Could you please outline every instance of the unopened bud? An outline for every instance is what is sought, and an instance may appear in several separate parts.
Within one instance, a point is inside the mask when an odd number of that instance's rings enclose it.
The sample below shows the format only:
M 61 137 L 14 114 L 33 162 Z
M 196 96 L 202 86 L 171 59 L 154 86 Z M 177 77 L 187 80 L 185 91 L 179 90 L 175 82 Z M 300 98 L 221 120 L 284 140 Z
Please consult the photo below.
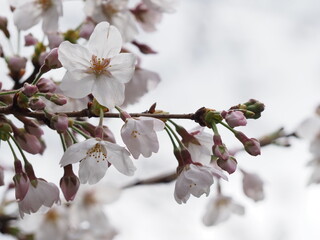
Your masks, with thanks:
M 40 79 L 37 84 L 36 84 L 38 88 L 41 93 L 48 93 L 48 92 L 52 93 L 56 91 L 57 87 L 55 83 L 50 79 L 44 78 L 40 78 Z
M 51 69 L 55 69 L 63 67 L 62 66 L 62 65 L 58 58 L 58 48 L 53 48 L 48 54 L 45 59 L 45 65 Z
M 79 178 L 73 173 L 72 169 L 72 165 L 66 165 L 68 166 L 64 167 L 64 175 L 60 180 L 60 187 L 63 193 L 65 198 L 67 201 L 71 201 L 74 199 L 77 192 L 79 188 L 80 184 Z
M 53 116 L 50 121 L 53 129 L 57 130 L 58 133 L 63 133 L 68 129 L 69 123 L 69 119 L 67 115 L 63 114 L 58 114 Z
M 38 92 L 38 90 L 37 86 L 27 83 L 25 83 L 23 87 L 22 91 L 27 97 L 31 97 L 32 96 L 36 93 Z
M 58 33 L 49 33 L 47 37 L 48 37 L 49 44 L 49 48 L 51 49 L 59 47 L 59 46 L 64 40 L 62 35 Z
M 237 162 L 235 158 L 231 156 L 226 160 L 224 160 L 219 158 L 217 161 L 218 166 L 222 169 L 226 171 L 230 174 L 234 173 L 237 167 Z
M 25 196 L 28 191 L 29 187 L 29 180 L 26 174 L 26 173 L 23 172 L 22 167 L 21 161 L 17 160 L 16 159 L 14 163 L 15 173 L 16 173 L 13 179 L 15 186 L 15 196 L 18 201 L 19 201 L 23 200 Z
M 7 18 L 2 16 L 0 16 L 0 29 L 9 40 L 10 36 L 10 33 L 7 27 L 8 23 Z
M 45 98 L 54 103 L 61 106 L 67 103 L 67 98 L 64 96 L 60 94 L 56 94 L 48 93 L 45 96 Z
M 232 111 L 232 110 L 227 112 L 225 111 L 222 112 L 222 115 L 230 127 L 234 128 L 235 127 L 240 126 L 244 126 L 248 123 L 247 122 L 245 115 L 240 111 Z
M 80 28 L 79 36 L 82 38 L 89 40 L 90 37 L 95 27 L 95 24 L 91 21 L 86 21 Z
M 41 152 L 42 148 L 42 146 L 38 138 L 37 137 L 26 132 L 25 131 L 24 129 L 19 129 L 14 131 L 14 136 L 16 140 L 19 144 L 22 149 L 32 154 L 37 154 Z
M 9 68 L 11 72 L 18 72 L 25 71 L 27 60 L 25 57 L 15 56 L 11 56 L 13 57 L 9 57 L 7 61 L 8 67 Z
M 46 105 L 44 101 L 42 99 L 36 98 L 31 98 L 29 101 L 29 106 L 31 109 L 36 111 L 37 110 L 41 110 L 45 109 Z
M 262 103 L 254 99 L 251 99 L 247 102 L 243 104 L 245 105 L 247 110 L 253 112 L 255 115 L 251 118 L 256 119 L 257 119 L 261 117 L 261 113 L 264 111 L 265 107 L 266 106 Z M 249 118 L 248 116 L 245 117 Z
M 243 145 L 246 151 L 247 152 L 251 155 L 256 156 L 261 154 L 260 147 L 260 143 L 257 139 L 253 138 L 249 138 L 243 133 L 238 131 L 238 132 L 235 133 L 235 135 L 237 138 Z
M 9 126 L 11 125 L 5 122 L 0 122 L 0 139 L 4 141 L 8 140 L 10 138 L 10 134 L 8 133 L 11 133 L 13 131 L 11 126 Z
M 32 46 L 37 44 L 38 42 L 38 40 L 30 33 L 24 37 L 25 41 L 25 46 Z

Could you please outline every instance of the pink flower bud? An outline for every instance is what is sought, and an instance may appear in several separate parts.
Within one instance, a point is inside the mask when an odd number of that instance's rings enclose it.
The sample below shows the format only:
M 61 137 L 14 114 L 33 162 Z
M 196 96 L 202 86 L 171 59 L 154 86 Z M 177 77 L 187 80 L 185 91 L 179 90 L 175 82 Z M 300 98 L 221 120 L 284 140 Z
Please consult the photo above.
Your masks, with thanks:
M 24 37 L 25 41 L 25 46 L 32 46 L 37 44 L 38 42 L 38 40 L 34 37 L 33 36 L 30 32 L 29 34 Z
M 32 154 L 37 154 L 41 152 L 42 146 L 38 138 L 37 137 L 26 132 L 25 131 L 24 129 L 19 129 L 21 130 L 14 130 L 14 136 L 16 140 L 19 144 L 22 149 Z
M 55 83 L 50 79 L 44 78 L 40 78 L 40 79 L 37 84 L 36 84 L 38 88 L 41 93 L 46 93 L 50 92 L 52 93 L 56 91 L 57 87 Z
M 67 103 L 67 98 L 65 96 L 58 94 L 47 93 L 45 96 L 45 98 L 56 104 L 61 106 Z
M 90 37 L 95 27 L 95 24 L 91 21 L 86 21 L 80 28 L 79 36 L 82 38 L 89 40 Z
M 245 126 L 247 123 L 246 117 L 244 116 L 243 112 L 239 111 L 229 111 L 224 114 L 222 112 L 222 114 L 229 126 L 233 128 L 239 126 Z
M 7 63 L 9 68 L 11 72 L 16 72 L 25 71 L 27 60 L 25 57 L 15 56 L 11 56 L 13 57 L 9 57 Z
M 34 98 L 30 99 L 29 103 L 29 107 L 33 110 L 43 110 L 46 106 L 45 102 L 41 99 L 37 98 Z
M 260 147 L 260 143 L 257 139 L 253 138 L 249 138 L 243 133 L 238 131 L 238 132 L 235 133 L 235 135 L 238 139 L 243 145 L 246 151 L 251 155 L 256 156 L 261 154 Z
M 51 49 L 59 47 L 60 43 L 62 43 L 64 40 L 63 36 L 58 33 L 50 33 L 47 35 L 49 43 L 49 48 Z
M 13 180 L 15 184 L 15 196 L 18 201 L 19 201 L 23 200 L 29 188 L 29 180 L 26 174 L 26 173 L 23 172 L 22 167 L 21 161 L 17 160 L 16 159 L 14 163 L 15 171 L 15 175 L 13 178 Z
M 64 175 L 60 180 L 60 187 L 63 193 L 66 200 L 68 201 L 72 201 L 75 197 L 80 185 L 80 182 L 78 177 L 73 173 L 72 169 L 72 165 L 66 165 L 68 166 L 64 167 Z
M 228 159 L 230 155 L 226 146 L 222 142 L 221 136 L 216 134 L 215 134 L 213 138 L 214 144 L 212 147 L 212 151 L 215 156 L 224 160 L 226 160 Z
M 51 119 L 51 125 L 53 129 L 57 130 L 58 133 L 64 133 L 68 128 L 69 123 L 69 119 L 67 115 L 63 114 L 57 114 L 59 115 L 54 115 Z
M 34 94 L 38 92 L 38 90 L 37 86 L 29 84 L 30 83 L 25 83 L 23 87 L 22 91 L 26 96 L 30 97 L 34 95 Z
M 226 160 L 220 159 L 217 160 L 217 162 L 218 166 L 229 173 L 230 174 L 234 173 L 237 167 L 237 162 L 235 158 L 231 156 Z
M 26 131 L 30 134 L 34 135 L 39 138 L 44 134 L 43 130 L 40 128 L 39 124 L 34 121 L 30 119 L 29 118 L 27 122 L 25 122 L 24 127 Z
M 53 48 L 48 54 L 45 59 L 45 65 L 51 69 L 55 69 L 63 67 L 62 66 L 62 65 L 58 58 L 58 48 Z

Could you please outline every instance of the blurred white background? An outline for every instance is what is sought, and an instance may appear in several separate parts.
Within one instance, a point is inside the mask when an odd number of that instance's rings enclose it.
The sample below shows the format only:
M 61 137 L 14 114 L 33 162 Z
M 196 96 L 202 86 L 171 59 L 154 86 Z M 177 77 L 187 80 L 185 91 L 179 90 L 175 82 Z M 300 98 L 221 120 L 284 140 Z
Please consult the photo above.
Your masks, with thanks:
M 315 0 L 255 0 L 225 1 L 213 0 L 182 0 L 175 14 L 165 15 L 155 34 L 142 34 L 137 38 L 154 48 L 159 54 L 152 56 L 143 56 L 142 67 L 158 72 L 163 79 L 157 88 L 141 99 L 140 103 L 129 107 L 127 111 L 138 112 L 146 110 L 152 103 L 157 102 L 158 108 L 173 113 L 186 113 L 193 112 L 203 106 L 223 110 L 254 97 L 266 104 L 266 110 L 258 121 L 249 121 L 248 126 L 242 129 L 249 137 L 259 137 L 283 126 L 287 132 L 292 132 L 300 122 L 312 114 L 320 100 L 320 2 Z M 228 183 L 223 183 L 223 192 L 245 206 L 246 212 L 244 217 L 232 216 L 230 220 L 215 227 L 206 227 L 200 222 L 210 197 L 192 198 L 184 205 L 178 205 L 173 198 L 174 183 L 169 184 L 131 188 L 123 192 L 120 200 L 105 207 L 111 222 L 120 231 L 115 240 L 142 240 L 146 239 L 159 240 L 192 240 L 196 239 L 207 240 L 218 239 L 229 240 L 283 240 L 320 239 L 319 224 L 320 204 L 320 186 L 306 186 L 311 170 L 305 166 L 311 156 L 308 151 L 308 142 L 300 140 L 292 139 L 292 148 L 284 148 L 272 146 L 264 148 L 260 157 L 252 157 L 246 154 L 239 154 L 237 158 L 239 165 L 250 172 L 256 172 L 264 179 L 266 199 L 256 204 L 242 194 L 240 173 L 231 174 Z M 139 170 L 132 179 L 121 176 L 110 168 L 104 180 L 120 187 L 136 179 L 140 179 L 175 170 L 176 164 L 168 138 L 163 132 L 160 136 L 160 152 L 148 159 L 140 159 L 134 162 Z M 37 164 L 38 175 L 56 183 L 60 179 L 62 172 L 58 165 L 62 152 L 54 134 L 49 130 L 50 137 L 46 154 L 41 158 L 32 157 L 32 163 Z M 64 17 L 61 22 L 64 30 L 83 19 L 81 2 L 69 1 L 64 4 Z M 10 161 L 9 151 L 4 143 L 1 147 L 0 161 Z M 229 147 L 237 145 L 229 133 L 225 132 L 223 137 Z M 117 136 L 122 123 L 111 119 L 110 124 Z M 0 2 L 0 16 L 8 13 L 6 3 Z M 179 123 L 190 128 L 196 125 L 186 120 Z M 5 77 L 3 71 L 3 62 L 1 62 L 1 80 Z M 79 15 L 71 14 L 77 11 Z M 215 192 L 214 186 L 211 195 Z

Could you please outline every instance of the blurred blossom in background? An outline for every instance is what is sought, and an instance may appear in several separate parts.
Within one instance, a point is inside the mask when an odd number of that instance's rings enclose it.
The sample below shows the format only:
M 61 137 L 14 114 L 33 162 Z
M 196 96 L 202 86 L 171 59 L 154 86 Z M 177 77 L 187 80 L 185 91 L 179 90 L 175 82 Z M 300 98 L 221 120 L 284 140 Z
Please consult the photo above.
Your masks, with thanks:
M 142 34 L 137 36 L 159 53 L 155 56 L 145 56 L 140 67 L 157 72 L 162 78 L 157 87 L 142 98 L 139 103 L 128 107 L 127 112 L 135 112 L 147 109 L 156 101 L 158 108 L 173 113 L 187 113 L 196 111 L 201 106 L 223 109 L 251 98 L 257 99 L 266 105 L 266 109 L 258 121 L 252 121 L 246 128 L 246 133 L 251 136 L 257 138 L 283 127 L 288 133 L 293 132 L 303 120 L 313 115 L 316 108 L 320 102 L 320 2 L 315 0 L 294 1 L 280 0 L 259 1 L 243 0 L 239 1 L 223 0 L 183 0 L 174 14 L 167 15 L 157 27 L 158 31 L 152 34 Z M 224 195 L 232 197 L 237 205 L 241 205 L 245 210 L 245 214 L 230 214 L 230 219 L 215 226 L 208 227 L 203 224 L 202 220 L 209 201 L 214 201 L 216 190 L 213 185 L 210 197 L 190 198 L 187 204 L 181 205 L 176 203 L 173 196 L 174 183 L 129 188 L 122 191 L 118 200 L 106 205 L 105 209 L 111 224 L 117 233 L 115 240 L 169 239 L 200 240 L 218 239 L 257 240 L 283 240 L 320 239 L 318 216 L 320 212 L 320 186 L 314 184 L 307 186 L 312 170 L 306 166 L 313 157 L 309 150 L 309 141 L 300 139 L 292 139 L 290 148 L 271 146 L 262 149 L 262 154 L 254 158 L 240 152 L 237 156 L 238 166 L 258 175 L 264 182 L 264 200 L 256 202 L 243 195 L 241 170 L 229 176 L 229 182 L 221 182 Z M 138 169 L 134 177 L 119 176 L 114 169 L 110 169 L 103 181 L 120 188 L 137 179 L 143 179 L 175 170 L 176 164 L 167 135 L 159 133 L 160 151 L 148 159 L 141 159 L 134 163 Z M 48 148 L 43 157 L 32 156 L 32 161 L 37 171 L 42 172 L 48 181 L 58 182 L 63 171 L 57 166 L 63 152 L 61 148 L 53 148 L 57 137 L 47 130 L 51 137 L 52 142 L 47 141 Z M 82 5 L 76 1 L 64 2 L 64 16 L 60 22 L 63 30 L 73 27 L 78 20 L 83 18 Z M 122 121 L 108 120 L 110 129 L 121 129 Z M 9 155 L 9 149 L 2 145 L 0 161 L 6 161 L 5 156 Z M 0 14 L 7 15 L 8 7 L 1 1 Z M 181 120 L 187 126 L 193 129 L 194 123 Z M 228 132 L 224 138 L 226 142 L 233 141 Z M 121 139 L 117 133 L 117 141 L 121 143 Z M 240 147 L 235 141 L 234 148 Z M 72 11 L 80 13 L 73 16 Z M 0 62 L 0 70 L 4 63 Z M 47 174 L 41 169 L 47 169 Z

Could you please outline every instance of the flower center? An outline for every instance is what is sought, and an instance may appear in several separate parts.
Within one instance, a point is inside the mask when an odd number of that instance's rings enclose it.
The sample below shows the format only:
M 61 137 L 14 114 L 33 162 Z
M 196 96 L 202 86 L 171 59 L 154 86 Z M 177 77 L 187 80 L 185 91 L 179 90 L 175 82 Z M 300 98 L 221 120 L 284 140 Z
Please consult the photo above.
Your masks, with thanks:
M 102 10 L 102 11 L 106 17 L 110 18 L 110 17 L 118 12 L 118 10 L 113 6 L 111 6 L 113 5 L 107 2 L 109 1 L 105 1 L 101 4 Z
M 37 0 L 37 4 L 38 2 L 39 6 L 40 4 L 43 10 L 47 10 L 52 4 L 52 1 L 50 0 Z
M 101 161 L 106 161 L 107 157 L 107 154 L 105 150 L 101 145 L 102 144 L 96 143 L 95 146 L 88 150 L 86 154 L 88 156 L 86 157 L 91 157 L 95 159 L 97 163 Z
M 138 131 L 134 130 L 133 130 L 131 134 L 131 135 L 133 138 L 137 138 L 139 134 L 140 136 L 140 134 Z
M 108 68 L 111 67 L 110 62 L 111 59 L 109 58 L 98 58 L 97 56 L 93 55 L 90 61 L 91 65 L 88 71 L 88 73 L 92 73 L 96 75 L 97 76 L 103 74 L 104 74 L 110 77 L 111 75 L 110 71 L 108 71 Z

